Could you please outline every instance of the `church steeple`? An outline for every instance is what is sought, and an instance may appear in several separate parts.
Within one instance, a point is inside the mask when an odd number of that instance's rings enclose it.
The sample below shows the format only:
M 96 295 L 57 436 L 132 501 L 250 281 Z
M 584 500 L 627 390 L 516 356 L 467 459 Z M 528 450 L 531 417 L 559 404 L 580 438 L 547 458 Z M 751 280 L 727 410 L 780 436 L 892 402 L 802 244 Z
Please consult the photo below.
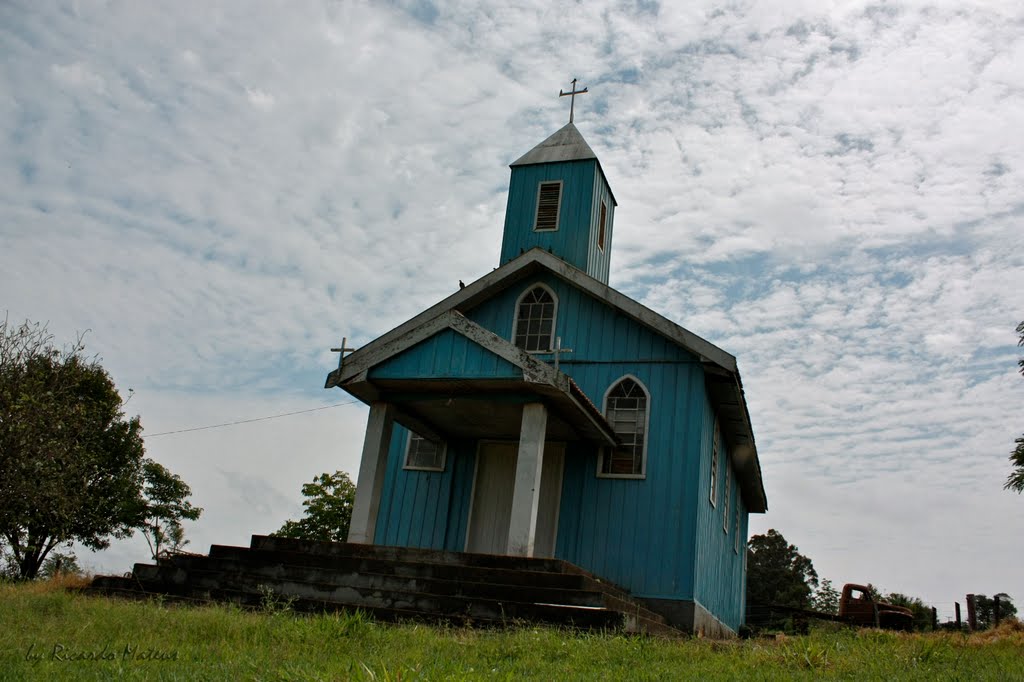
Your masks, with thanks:
M 569 123 L 511 164 L 511 175 L 500 263 L 508 262 L 527 250 L 537 247 L 547 250 L 604 283 L 608 283 L 615 200 L 596 155 L 573 123 Z

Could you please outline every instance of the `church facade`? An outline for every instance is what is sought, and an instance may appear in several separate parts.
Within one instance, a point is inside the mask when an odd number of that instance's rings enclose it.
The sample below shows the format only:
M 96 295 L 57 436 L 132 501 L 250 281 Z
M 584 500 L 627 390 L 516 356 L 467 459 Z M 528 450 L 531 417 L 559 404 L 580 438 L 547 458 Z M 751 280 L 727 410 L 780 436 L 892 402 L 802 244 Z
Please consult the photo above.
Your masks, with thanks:
M 751 424 L 735 357 L 608 286 L 616 200 L 597 158 L 572 121 L 513 164 L 499 268 L 352 353 L 327 378 L 327 388 L 339 387 L 370 406 L 349 541 L 465 552 L 554 557 L 571 562 L 624 588 L 684 630 L 722 635 L 735 633 L 744 620 L 747 515 L 766 512 L 767 503 Z

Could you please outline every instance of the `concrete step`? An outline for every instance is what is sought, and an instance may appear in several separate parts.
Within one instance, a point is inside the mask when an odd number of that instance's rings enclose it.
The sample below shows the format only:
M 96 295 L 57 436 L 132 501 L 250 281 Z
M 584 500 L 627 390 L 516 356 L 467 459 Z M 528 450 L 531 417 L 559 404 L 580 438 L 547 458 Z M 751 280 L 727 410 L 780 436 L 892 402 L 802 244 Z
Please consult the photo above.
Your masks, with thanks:
M 386 620 L 419 620 L 493 626 L 527 622 L 535 622 L 587 629 L 620 629 L 624 622 L 622 614 L 607 609 L 496 601 L 483 599 L 440 598 L 433 595 L 379 593 L 368 597 L 344 588 L 333 592 L 310 590 L 311 585 L 285 581 L 269 584 L 255 578 L 237 575 L 227 578 L 221 573 L 193 571 L 183 583 L 164 580 L 134 580 L 133 589 L 101 588 L 88 588 L 91 592 L 150 599 L 157 594 L 171 602 L 190 603 L 227 602 L 254 609 L 283 607 L 302 612 L 361 610 Z
M 296 551 L 306 554 L 312 554 L 336 556 L 367 556 L 382 559 L 405 561 L 423 561 L 436 564 L 469 565 L 526 570 L 546 570 L 558 572 L 563 562 L 557 559 L 468 553 L 420 548 L 306 540 L 260 535 L 252 535 L 250 545 L 252 549 Z
M 180 582 L 184 580 L 191 570 L 250 575 L 266 581 L 287 580 L 340 587 L 348 587 L 362 591 L 404 591 L 442 596 L 559 604 L 576 606 L 605 607 L 604 593 L 598 590 L 584 590 L 577 587 L 549 587 L 526 584 L 507 584 L 496 581 L 471 581 L 420 576 L 412 577 L 387 573 L 315 567 L 300 563 L 287 563 L 246 561 L 244 555 L 239 558 L 205 557 L 179 557 L 162 563 L 160 567 L 165 569 L 160 578 Z M 135 567 L 135 574 L 143 579 L 157 579 L 158 567 L 140 564 Z M 528 584 L 530 576 L 518 576 Z
M 583 576 L 554 572 L 443 563 L 434 563 L 423 561 L 379 558 L 368 554 L 358 557 L 311 554 L 279 550 L 259 550 L 219 545 L 213 545 L 210 550 L 210 558 L 234 559 L 253 564 L 294 564 L 334 570 L 341 572 L 367 572 L 417 578 L 433 578 L 471 582 L 480 582 L 562 589 L 580 589 L 585 581 Z
M 154 564 L 136 564 L 131 578 L 97 577 L 85 592 L 147 598 L 157 594 L 170 601 L 185 603 L 228 601 L 247 608 L 265 608 L 268 602 L 286 603 L 296 611 L 350 610 L 359 608 L 382 620 L 421 620 L 493 626 L 521 622 L 537 622 L 583 628 L 607 628 L 672 637 L 683 636 L 660 616 L 632 600 L 625 590 L 569 563 L 559 560 L 458 553 L 410 548 L 305 541 L 254 535 L 249 547 L 213 545 L 209 555 L 171 555 Z
M 264 597 L 269 594 L 305 599 L 313 601 L 405 610 L 420 610 L 440 615 L 469 614 L 475 617 L 498 619 L 505 617 L 528 619 L 535 606 L 559 608 L 561 613 L 572 614 L 575 609 L 604 610 L 600 594 L 592 593 L 553 603 L 523 601 L 507 598 L 472 597 L 416 591 L 407 584 L 395 589 L 368 588 L 329 582 L 317 582 L 298 579 L 274 578 L 246 573 L 195 569 L 184 570 L 178 567 L 156 566 L 155 574 L 139 580 L 153 592 L 165 588 L 172 591 L 184 587 L 206 590 L 225 589 Z M 563 602 L 587 601 L 587 606 Z
M 333 569 L 318 569 L 307 566 L 270 563 L 261 565 L 237 559 L 183 556 L 158 566 L 137 564 L 134 573 L 139 580 L 177 585 L 191 582 L 205 588 L 228 587 L 245 592 L 268 588 L 279 594 L 299 595 L 316 600 L 362 604 L 385 608 L 403 608 L 418 601 L 421 607 L 449 613 L 466 607 L 465 600 L 488 601 L 493 605 L 512 602 L 602 608 L 619 612 L 626 619 L 628 631 L 661 634 L 673 631 L 662 616 L 633 601 L 603 590 L 606 584 L 588 579 L 595 589 L 538 588 L 527 586 L 403 577 L 393 575 L 355 572 L 343 574 Z M 430 597 L 439 600 L 436 604 L 428 605 Z M 149 591 L 159 591 L 161 587 L 151 586 Z
M 366 557 L 382 560 L 410 562 L 518 570 L 543 571 L 562 573 L 567 562 L 558 559 L 482 554 L 404 547 L 316 541 L 258 535 L 252 535 L 250 549 L 290 551 L 310 555 L 342 557 Z

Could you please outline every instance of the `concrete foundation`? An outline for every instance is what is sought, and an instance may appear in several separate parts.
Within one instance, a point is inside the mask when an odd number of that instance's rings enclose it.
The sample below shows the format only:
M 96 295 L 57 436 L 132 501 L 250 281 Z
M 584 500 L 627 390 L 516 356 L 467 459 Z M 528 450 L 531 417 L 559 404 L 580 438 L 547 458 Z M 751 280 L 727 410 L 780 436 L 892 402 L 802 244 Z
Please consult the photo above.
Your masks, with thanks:
M 719 639 L 737 638 L 737 633 L 720 621 L 699 603 L 691 600 L 675 600 L 642 598 L 638 600 L 651 610 L 663 616 L 671 626 L 686 633 L 701 637 L 706 637 Z

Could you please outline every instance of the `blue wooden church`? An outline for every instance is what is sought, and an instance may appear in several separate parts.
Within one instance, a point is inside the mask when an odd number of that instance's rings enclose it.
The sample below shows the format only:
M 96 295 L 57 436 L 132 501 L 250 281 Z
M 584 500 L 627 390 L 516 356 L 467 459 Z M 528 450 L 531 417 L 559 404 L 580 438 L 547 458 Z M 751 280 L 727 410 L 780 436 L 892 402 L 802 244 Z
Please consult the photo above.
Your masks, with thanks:
M 599 161 L 570 118 L 569 123 L 513 163 L 499 267 L 351 354 L 327 378 L 327 388 L 338 387 L 370 405 L 349 542 L 564 559 L 621 586 L 683 630 L 718 635 L 734 634 L 744 619 L 747 514 L 766 512 L 767 504 L 750 420 L 735 357 L 608 286 L 616 201 Z

